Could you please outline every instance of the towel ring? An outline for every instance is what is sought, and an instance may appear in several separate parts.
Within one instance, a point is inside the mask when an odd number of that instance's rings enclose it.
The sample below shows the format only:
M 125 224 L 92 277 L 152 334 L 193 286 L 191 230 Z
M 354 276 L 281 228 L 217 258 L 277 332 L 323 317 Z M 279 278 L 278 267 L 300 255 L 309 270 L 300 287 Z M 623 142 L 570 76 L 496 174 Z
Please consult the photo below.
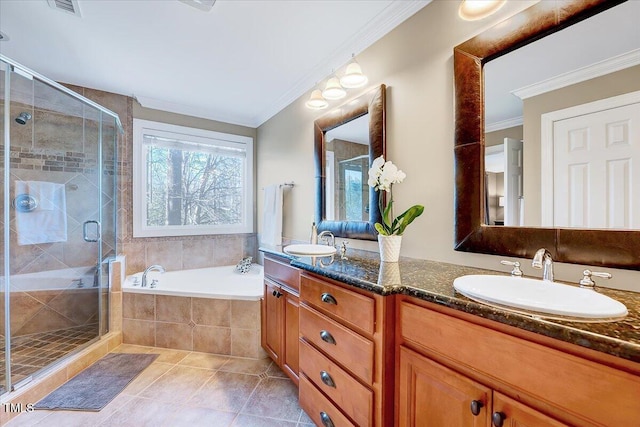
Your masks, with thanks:
M 28 194 L 20 194 L 13 199 L 12 204 L 13 208 L 18 212 L 22 212 L 26 213 L 34 211 L 37 207 L 38 203 L 37 199 L 32 196 Z

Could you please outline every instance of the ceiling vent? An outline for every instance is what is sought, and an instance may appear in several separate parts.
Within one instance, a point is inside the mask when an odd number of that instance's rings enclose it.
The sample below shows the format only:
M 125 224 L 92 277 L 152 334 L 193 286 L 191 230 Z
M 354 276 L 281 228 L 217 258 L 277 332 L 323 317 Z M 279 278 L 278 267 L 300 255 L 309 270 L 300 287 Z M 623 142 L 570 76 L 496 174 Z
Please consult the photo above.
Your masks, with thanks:
M 68 13 L 81 17 L 80 11 L 78 3 L 78 0 L 47 0 L 49 6 L 55 9 L 63 12 Z
M 179 0 L 182 2 L 203 11 L 207 12 L 211 10 L 216 0 Z

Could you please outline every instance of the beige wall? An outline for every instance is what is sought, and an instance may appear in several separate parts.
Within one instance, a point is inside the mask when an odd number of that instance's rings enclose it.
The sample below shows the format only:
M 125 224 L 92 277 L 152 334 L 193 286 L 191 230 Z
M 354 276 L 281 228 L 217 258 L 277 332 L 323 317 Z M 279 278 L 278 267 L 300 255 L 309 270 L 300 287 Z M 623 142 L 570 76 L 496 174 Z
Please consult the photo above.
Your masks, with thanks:
M 541 115 L 546 113 L 640 90 L 640 66 L 635 66 L 623 70 L 523 100 L 524 135 L 524 174 L 525 220 L 527 225 L 541 225 L 541 195 L 540 191 L 541 179 Z
M 453 160 L 454 116 L 452 49 L 458 44 L 525 8 L 535 2 L 509 2 L 494 16 L 482 22 L 464 22 L 457 17 L 458 2 L 442 0 L 433 2 L 358 56 L 359 61 L 370 80 L 368 88 L 384 82 L 387 86 L 387 157 L 408 174 L 406 180 L 393 188 L 398 212 L 418 203 L 426 205 L 425 213 L 405 231 L 401 254 L 407 256 L 501 270 L 499 257 L 453 251 L 453 197 L 454 183 Z M 307 93 L 258 128 L 258 189 L 272 183 L 295 181 L 295 188 L 285 192 L 283 235 L 296 241 L 308 239 L 314 207 L 313 121 L 322 114 L 305 109 Z M 640 273 L 609 269 L 615 277 L 611 282 L 615 287 L 640 289 Z M 581 279 L 582 266 L 557 264 L 556 271 L 557 278 L 575 282 Z M 352 241 L 349 246 L 377 250 L 377 243 L 368 241 Z M 525 274 L 540 276 L 539 272 L 530 268 L 530 263 L 524 260 Z M 258 213 L 262 209 L 263 193 L 258 192 Z M 349 93 L 347 100 L 360 94 L 364 91 Z M 263 220 L 258 215 L 258 232 Z

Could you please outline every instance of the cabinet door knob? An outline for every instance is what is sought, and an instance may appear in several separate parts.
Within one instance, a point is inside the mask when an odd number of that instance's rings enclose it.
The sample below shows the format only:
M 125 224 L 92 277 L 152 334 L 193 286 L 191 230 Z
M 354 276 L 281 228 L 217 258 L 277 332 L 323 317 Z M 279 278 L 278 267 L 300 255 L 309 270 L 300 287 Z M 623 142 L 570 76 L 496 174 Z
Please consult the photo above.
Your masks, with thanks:
M 494 426 L 497 427 L 502 427 L 506 418 L 506 415 L 502 412 L 494 412 L 492 415 L 492 421 Z
M 337 305 L 337 300 L 331 294 L 327 293 L 323 293 L 321 296 L 321 301 L 325 303 L 330 304 Z
M 274 292 L 276 292 L 275 294 L 276 298 L 280 298 L 283 294 L 281 292 L 277 291 Z
M 272 293 L 273 296 L 276 296 L 277 295 L 277 291 L 275 289 Z
M 320 371 L 320 377 L 323 383 L 328 386 L 336 389 L 336 385 L 329 373 L 323 370 L 324 371 Z
M 322 340 L 330 344 L 336 345 L 336 342 L 334 338 L 328 331 L 324 330 L 323 329 L 320 333 L 320 336 Z
M 320 413 L 320 417 L 322 422 L 325 427 L 334 427 L 334 424 L 330 417 L 326 412 L 322 411 Z
M 484 405 L 482 401 L 477 400 L 473 400 L 470 405 L 471 412 L 474 416 L 478 416 L 479 415 L 481 410 Z

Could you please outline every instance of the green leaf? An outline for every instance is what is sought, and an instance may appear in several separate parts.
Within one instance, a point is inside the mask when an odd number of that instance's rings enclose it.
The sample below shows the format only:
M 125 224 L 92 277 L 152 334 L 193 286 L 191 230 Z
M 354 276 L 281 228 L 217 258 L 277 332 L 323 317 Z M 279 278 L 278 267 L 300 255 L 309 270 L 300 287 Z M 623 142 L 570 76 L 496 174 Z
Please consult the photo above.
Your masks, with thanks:
M 397 218 L 397 233 L 395 229 L 394 232 L 399 235 L 402 235 L 407 226 L 423 213 L 425 207 L 421 205 L 414 205 L 408 209 Z
M 387 229 L 390 230 L 392 229 L 392 224 L 389 218 L 393 203 L 393 200 L 390 200 L 388 204 L 385 208 L 382 217 L 383 222 Z
M 387 230 L 385 229 L 383 225 L 379 223 L 375 223 L 374 227 L 378 232 L 379 234 L 384 235 L 389 235 Z

